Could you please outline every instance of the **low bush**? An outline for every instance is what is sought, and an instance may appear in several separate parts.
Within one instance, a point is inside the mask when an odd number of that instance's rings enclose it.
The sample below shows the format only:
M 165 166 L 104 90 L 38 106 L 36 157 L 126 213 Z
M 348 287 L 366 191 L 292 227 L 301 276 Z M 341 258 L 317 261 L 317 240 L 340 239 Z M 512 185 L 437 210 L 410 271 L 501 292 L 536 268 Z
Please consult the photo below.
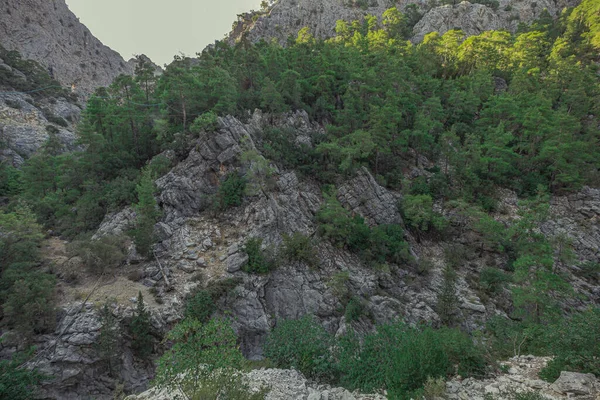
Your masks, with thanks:
M 14 356 L 9 360 L 0 360 L 0 398 L 14 400 L 30 400 L 35 398 L 36 387 L 46 378 L 36 370 L 31 370 L 27 368 L 22 368 L 22 364 L 29 359 L 33 350 L 25 353 L 20 353 Z
M 540 376 L 544 379 L 551 382 L 557 379 L 563 370 L 595 374 L 600 377 L 600 308 L 594 308 L 562 320 L 547 330 L 546 340 L 549 344 L 550 353 L 556 357 L 541 371 Z
M 364 306 L 359 298 L 354 297 L 349 300 L 346 306 L 345 312 L 345 316 L 346 322 L 351 322 L 358 321 L 364 312 Z
M 306 263 L 308 266 L 313 267 L 318 263 L 317 256 L 314 246 L 314 244 L 311 238 L 299 232 L 296 232 L 291 235 L 283 235 L 283 245 L 281 251 L 281 257 L 288 261 L 294 261 Z
M 254 237 L 247 240 L 243 249 L 248 256 L 248 260 L 242 268 L 243 271 L 250 273 L 264 274 L 269 272 L 275 268 L 276 264 L 273 255 L 262 249 L 262 244 L 263 242 L 261 238 Z
M 339 346 L 339 367 L 342 385 L 351 389 L 360 389 L 367 392 L 386 388 L 390 399 L 408 399 L 414 396 L 417 391 L 421 392 L 428 379 L 444 378 L 458 373 L 462 377 L 483 375 L 485 362 L 481 351 L 468 336 L 455 329 L 444 328 L 436 330 L 429 327 L 412 328 L 400 323 L 379 327 L 376 333 L 366 336 L 362 342 L 351 335 L 341 339 Z
M 68 252 L 71 256 L 77 256 L 81 258 L 85 266 L 93 273 L 99 275 L 112 271 L 123 264 L 127 256 L 125 246 L 125 242 L 123 238 L 118 236 L 105 236 L 95 240 L 80 240 L 72 242 L 67 248 Z
M 219 125 L 218 124 L 218 117 L 216 113 L 210 111 L 203 114 L 196 118 L 192 124 L 189 129 L 191 133 L 198 134 L 202 132 L 213 132 L 217 130 Z
M 447 226 L 447 222 L 442 215 L 434 211 L 433 210 L 433 198 L 429 195 L 406 195 L 401 201 L 400 208 L 407 226 L 419 233 L 430 232 L 443 232 Z
M 487 292 L 493 294 L 500 293 L 508 283 L 510 283 L 512 280 L 511 276 L 505 272 L 500 270 L 496 268 L 488 268 L 483 269 L 480 273 L 479 280 L 481 288 Z
M 238 174 L 233 172 L 228 174 L 219 187 L 216 198 L 216 205 L 218 209 L 222 210 L 241 205 L 243 201 L 246 185 L 247 184 L 246 179 Z
M 209 320 L 216 308 L 213 298 L 210 293 L 206 290 L 198 290 L 192 297 L 187 300 L 185 311 L 185 317 L 195 319 L 201 322 L 205 322 Z
M 371 229 L 359 215 L 351 217 L 349 213 L 332 194 L 325 194 L 325 201 L 317 214 L 317 220 L 319 224 L 319 233 L 325 238 L 331 240 L 333 244 L 339 247 L 346 247 L 350 250 L 362 256 L 366 261 L 371 262 L 383 263 L 387 261 L 397 263 L 410 260 L 408 244 L 404 241 L 404 233 L 400 225 L 380 225 Z
M 327 380 L 331 380 L 336 375 L 334 361 L 330 349 L 334 342 L 333 336 L 328 333 L 312 316 L 307 315 L 300 319 L 283 321 L 276 326 L 267 338 L 264 349 L 265 356 L 275 363 L 280 368 L 291 368 L 296 369 L 303 373 L 307 378 Z

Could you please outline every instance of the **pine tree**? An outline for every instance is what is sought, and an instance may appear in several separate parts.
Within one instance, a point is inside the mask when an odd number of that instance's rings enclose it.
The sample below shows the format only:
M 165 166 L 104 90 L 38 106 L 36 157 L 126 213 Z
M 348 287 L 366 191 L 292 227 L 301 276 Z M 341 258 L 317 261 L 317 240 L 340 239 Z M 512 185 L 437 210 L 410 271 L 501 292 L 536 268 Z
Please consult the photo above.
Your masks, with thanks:
M 446 326 L 452 326 L 455 321 L 455 313 L 458 303 L 458 298 L 456 294 L 456 273 L 451 266 L 446 266 L 443 272 L 443 282 L 440 294 L 438 296 L 438 301 L 436 306 L 436 310 L 440 318 L 442 324 Z
M 132 346 L 133 349 L 140 358 L 147 358 L 152 353 L 153 347 L 151 332 L 152 328 L 150 321 L 150 314 L 146 309 L 142 293 L 140 291 L 138 295 L 137 305 L 135 314 L 131 322 L 130 329 L 133 341 Z
M 99 337 L 96 343 L 96 348 L 102 361 L 105 362 L 111 376 L 114 376 L 117 371 L 119 364 L 120 333 L 119 332 L 118 322 L 109 307 L 107 302 L 103 307 L 100 312 L 101 328 Z

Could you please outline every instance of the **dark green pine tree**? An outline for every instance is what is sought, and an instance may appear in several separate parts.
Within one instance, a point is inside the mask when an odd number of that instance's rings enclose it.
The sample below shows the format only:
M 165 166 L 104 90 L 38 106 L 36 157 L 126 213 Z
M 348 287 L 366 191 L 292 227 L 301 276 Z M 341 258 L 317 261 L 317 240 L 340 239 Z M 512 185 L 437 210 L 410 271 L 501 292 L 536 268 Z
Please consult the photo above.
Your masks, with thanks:
M 100 311 L 101 328 L 99 337 L 96 343 L 96 349 L 98 352 L 101 359 L 106 365 L 110 375 L 115 377 L 115 373 L 118 371 L 119 361 L 120 334 L 117 320 L 110 309 L 107 302 Z
M 152 329 L 150 321 L 150 314 L 146 309 L 142 293 L 139 291 L 136 310 L 130 326 L 130 330 L 132 337 L 132 347 L 137 356 L 144 359 L 150 356 L 153 350 L 153 341 L 151 333 Z

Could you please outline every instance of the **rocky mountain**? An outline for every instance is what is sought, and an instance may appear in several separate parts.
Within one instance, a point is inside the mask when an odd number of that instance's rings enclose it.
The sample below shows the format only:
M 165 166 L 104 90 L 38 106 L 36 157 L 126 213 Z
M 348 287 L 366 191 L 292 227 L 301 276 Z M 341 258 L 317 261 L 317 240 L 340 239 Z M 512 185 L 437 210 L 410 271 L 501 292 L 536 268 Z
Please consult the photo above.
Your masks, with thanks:
M 336 20 L 354 21 L 368 14 L 380 17 L 385 10 L 395 5 L 402 11 L 406 11 L 410 4 L 423 15 L 414 28 L 413 41 L 418 42 L 422 40 L 425 34 L 436 31 L 442 34 L 451 29 L 461 29 L 469 35 L 475 35 L 487 30 L 506 29 L 514 32 L 520 23 L 527 23 L 539 18 L 544 9 L 552 16 L 556 17 L 564 7 L 577 5 L 579 0 L 560 0 L 526 1 L 505 0 L 476 3 L 465 2 L 442 5 L 438 1 L 432 2 L 403 0 L 397 3 L 387 0 L 357 1 L 335 0 L 279 0 L 266 11 L 242 14 L 238 18 L 229 37 L 232 42 L 240 40 L 244 36 L 253 43 L 262 39 L 269 41 L 274 39 L 284 45 L 289 36 L 295 37 L 300 29 L 307 27 L 314 36 L 320 38 L 327 38 L 335 35 Z
M 0 15 L 0 45 L 10 50 L 16 50 L 22 54 L 24 58 L 36 60 L 46 67 L 59 82 L 68 87 L 73 86 L 82 93 L 90 93 L 98 86 L 108 86 L 116 76 L 123 73 L 132 74 L 133 68 L 118 53 L 101 43 L 79 20 L 69 9 L 64 0 L 3 0 Z

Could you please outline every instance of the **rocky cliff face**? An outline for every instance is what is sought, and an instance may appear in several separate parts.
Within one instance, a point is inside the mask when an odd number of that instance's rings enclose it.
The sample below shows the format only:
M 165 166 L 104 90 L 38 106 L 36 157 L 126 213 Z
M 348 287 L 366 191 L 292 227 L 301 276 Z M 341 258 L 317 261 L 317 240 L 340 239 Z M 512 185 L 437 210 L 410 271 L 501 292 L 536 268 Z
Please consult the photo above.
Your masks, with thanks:
M 482 4 L 472 4 L 466 1 L 453 5 L 446 5 L 432 8 L 426 12 L 422 19 L 415 25 L 414 30 L 413 42 L 420 42 L 426 34 L 436 31 L 441 34 L 453 29 L 460 29 L 468 35 L 476 35 L 488 30 L 498 30 L 502 29 L 514 32 L 520 23 L 529 23 L 540 17 L 544 9 L 553 17 L 558 17 L 565 7 L 575 6 L 580 2 L 576 0 L 561 0 L 523 1 L 501 0 L 498 7 L 494 9 Z
M 28 158 L 39 150 L 47 141 L 51 133 L 55 133 L 57 138 L 62 146 L 62 151 L 73 151 L 76 147 L 77 137 L 75 133 L 75 125 L 79 121 L 81 110 L 79 106 L 64 98 L 54 98 L 36 99 L 26 94 L 14 92 L 10 93 L 0 94 L 0 140 L 4 148 L 0 150 L 0 161 L 6 161 L 17 168 Z
M 98 86 L 108 86 L 116 76 L 123 73 L 132 74 L 132 66 L 127 64 L 119 54 L 101 43 L 78 19 L 69 9 L 64 0 L 3 0 L 0 13 L 0 44 L 10 50 L 17 50 L 26 58 L 36 60 L 49 69 L 58 81 L 67 86 L 75 85 L 77 89 L 83 93 L 90 93 Z
M 333 1 L 319 0 L 280 0 L 269 10 L 262 13 L 250 13 L 240 15 L 230 35 L 230 41 L 240 40 L 244 36 L 253 43 L 263 39 L 269 41 L 273 39 L 284 45 L 289 36 L 295 37 L 300 29 L 307 27 L 315 37 L 326 38 L 334 36 L 336 21 L 341 19 L 348 21 L 357 20 L 368 14 L 380 17 L 385 10 L 395 5 L 402 11 L 410 4 L 415 4 L 424 15 L 414 28 L 413 42 L 420 42 L 427 33 L 436 31 L 442 34 L 451 29 L 462 29 L 467 35 L 475 35 L 487 30 L 505 29 L 515 31 L 520 22 L 528 23 L 539 17 L 546 8 L 550 15 L 556 17 L 564 7 L 577 5 L 579 0 L 552 0 L 532 1 L 500 0 L 497 7 L 492 8 L 482 4 L 472 4 L 466 1 L 459 4 L 439 6 L 440 2 L 429 2 L 418 0 L 405 0 L 394 2 L 388 0 L 356 1 L 337 0 Z
M 254 196 L 242 206 L 217 216 L 210 211 L 211 197 L 217 190 L 219 179 L 228 172 L 244 167 L 240 162 L 241 148 L 253 148 L 260 140 L 260 132 L 270 125 L 295 128 L 300 142 L 306 143 L 311 132 L 320 132 L 304 113 L 289 114 L 273 120 L 257 111 L 246 124 L 231 117 L 220 119 L 221 130 L 198 142 L 187 158 L 157 182 L 164 219 L 156 226 L 159 239 L 157 253 L 175 285 L 186 283 L 188 292 L 191 273 L 202 273 L 207 284 L 227 278 L 237 283 L 237 287 L 221 301 L 221 307 L 232 311 L 245 355 L 251 358 L 261 358 L 264 338 L 277 321 L 314 313 L 332 334 L 342 334 L 351 326 L 359 332 L 368 332 L 377 325 L 401 318 L 410 323 L 440 321 L 435 307 L 441 289 L 445 248 L 467 247 L 477 237 L 455 221 L 456 233 L 444 241 L 419 240 L 407 233 L 406 238 L 416 262 L 379 268 L 367 264 L 356 255 L 333 246 L 325 240 L 316 242 L 319 264 L 315 269 L 298 262 L 287 262 L 268 275 L 251 275 L 240 270 L 246 259 L 242 247 L 249 237 L 261 237 L 266 245 L 279 246 L 283 235 L 298 232 L 311 236 L 318 230 L 315 215 L 323 201 L 319 185 L 310 180 L 300 179 L 294 171 L 277 170 L 273 187 Z M 599 261 L 596 250 L 600 244 L 596 221 L 600 216 L 600 191 L 588 188 L 578 194 L 552 199 L 552 219 L 541 228 L 550 237 L 563 236 L 572 243 L 576 254 L 582 260 Z M 337 200 L 353 214 L 362 216 L 369 225 L 403 223 L 397 205 L 403 194 L 379 186 L 367 169 L 338 186 Z M 505 313 L 502 294 L 494 299 L 485 298 L 477 288 L 478 274 L 484 266 L 503 262 L 490 253 L 475 254 L 466 252 L 462 257 L 457 284 L 458 303 L 455 316 L 467 330 L 477 329 L 491 316 Z M 598 303 L 600 296 L 598 288 L 574 276 L 577 267 L 564 266 L 577 291 Z M 344 308 L 349 298 L 359 299 L 365 310 L 357 321 L 345 321 Z M 498 220 L 510 220 L 516 213 L 516 195 L 506 192 L 502 208 L 507 215 L 497 215 Z M 161 286 L 161 278 L 157 274 L 157 286 Z M 167 299 L 173 295 L 165 293 Z
M 129 270 L 139 271 L 136 282 L 123 283 L 124 277 L 105 286 L 106 293 L 89 301 L 99 304 L 115 295 L 123 298 L 112 311 L 125 326 L 132 314 L 137 290 L 143 291 L 156 331 L 165 332 L 180 318 L 186 296 L 201 288 L 219 288 L 218 312 L 228 313 L 240 338 L 242 351 L 251 359 L 260 359 L 265 338 L 277 321 L 313 314 L 332 334 L 341 335 L 351 328 L 360 333 L 372 332 L 376 325 L 400 319 L 412 324 L 424 321 L 435 324 L 440 320 L 436 307 L 443 283 L 444 253 L 447 248 L 467 248 L 478 238 L 451 211 L 437 206 L 452 222 L 454 232 L 442 241 L 415 238 L 407 231 L 405 238 L 416 261 L 379 267 L 366 263 L 356 254 L 334 247 L 326 240 L 314 240 L 319 259 L 317 267 L 294 261 L 283 262 L 268 275 L 247 274 L 241 268 L 247 258 L 242 248 L 249 237 L 261 237 L 266 246 L 280 246 L 283 235 L 298 232 L 313 236 L 318 228 L 315 215 L 323 202 L 320 186 L 310 179 L 299 177 L 295 172 L 275 168 L 271 183 L 247 198 L 242 206 L 215 214 L 211 206 L 221 178 L 229 172 L 250 168 L 239 157 L 247 149 L 260 149 L 262 130 L 272 126 L 294 130 L 299 143 L 310 144 L 322 131 L 303 111 L 275 117 L 256 111 L 245 123 L 233 117 L 220 118 L 217 132 L 206 133 L 194 143 L 187 158 L 158 180 L 158 200 L 164 216 L 154 227 L 158 240 L 155 260 L 133 260 Z M 99 398 L 111 398 L 115 379 L 109 377 L 94 346 L 100 327 L 96 308 L 77 302 L 64 307 L 56 333 L 41 338 L 36 365 L 57 378 L 45 385 L 43 395 L 49 398 L 70 398 L 93 393 Z M 545 235 L 571 242 L 577 259 L 599 262 L 600 234 L 600 190 L 587 188 L 577 193 L 551 199 L 551 220 L 540 226 Z M 509 291 L 488 298 L 479 288 L 478 277 L 482 267 L 504 263 L 499 254 L 484 252 L 463 252 L 457 270 L 455 319 L 467 330 L 479 329 L 490 316 L 505 315 Z M 364 169 L 338 185 L 337 198 L 353 214 L 362 216 L 369 225 L 403 223 L 397 205 L 403 194 L 380 186 L 368 170 Z M 512 388 L 544 390 L 560 400 L 566 396 L 522 371 L 534 362 L 521 359 L 511 361 L 512 372 L 501 378 L 484 381 L 451 381 L 447 387 L 450 399 L 482 399 L 485 393 L 497 394 Z M 253 372 L 254 381 L 278 382 L 282 385 L 268 398 L 365 399 L 338 389 L 313 386 L 293 371 Z M 152 373 L 148 366 L 135 363 L 125 339 L 117 380 L 124 382 L 127 392 L 144 389 Z M 600 304 L 600 288 L 577 275 L 576 259 L 560 266 L 578 293 L 589 302 Z M 126 233 L 135 219 L 134 210 L 126 209 L 121 212 L 107 215 L 97 236 Z M 505 192 L 496 219 L 508 223 L 516 216 L 517 198 L 512 192 Z M 350 297 L 362 303 L 362 313 L 352 322 L 345 318 L 345 307 Z M 170 393 L 148 392 L 137 399 L 170 399 Z M 583 300 L 577 300 L 571 307 L 585 307 Z

